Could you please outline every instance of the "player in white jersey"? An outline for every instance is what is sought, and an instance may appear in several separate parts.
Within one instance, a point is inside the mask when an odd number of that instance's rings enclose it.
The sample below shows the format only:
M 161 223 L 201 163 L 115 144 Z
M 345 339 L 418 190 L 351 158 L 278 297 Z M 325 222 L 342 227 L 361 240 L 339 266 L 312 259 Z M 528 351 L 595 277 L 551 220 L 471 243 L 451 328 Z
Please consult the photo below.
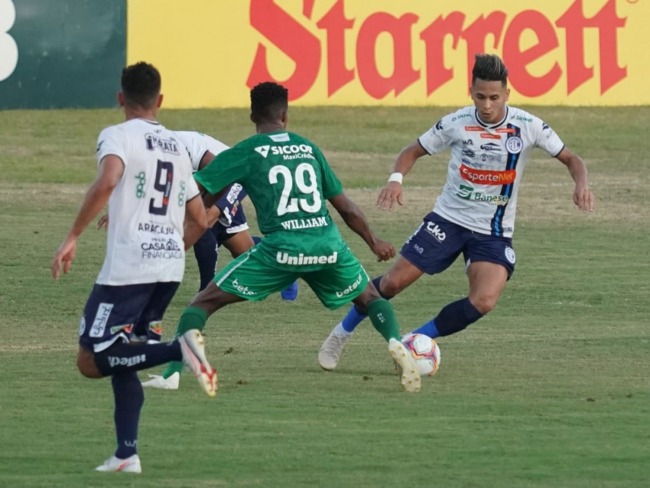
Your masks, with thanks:
M 216 372 L 205 359 L 202 333 L 194 329 L 172 342 L 155 344 L 137 343 L 133 336 L 133 329 L 140 326 L 156 328 L 183 278 L 185 250 L 207 229 L 206 214 L 186 151 L 176 136 L 156 121 L 157 111 L 162 101 L 160 75 L 153 65 L 141 62 L 123 69 L 118 99 L 124 110 L 126 122 L 105 129 L 100 134 L 97 147 L 98 175 L 89 190 L 68 235 L 54 256 L 51 269 L 54 280 L 69 270 L 75 257 L 78 238 L 108 202 L 109 214 L 106 257 L 84 310 L 80 325 L 77 365 L 82 375 L 91 378 L 111 376 L 115 406 L 114 417 L 118 450 L 96 471 L 142 472 L 137 450 L 137 432 L 144 396 L 136 371 L 181 359 L 193 372 L 208 395 L 216 395 Z
M 388 299 L 398 294 L 426 273 L 435 274 L 444 271 L 462 254 L 465 260 L 469 286 L 469 295 L 443 307 L 435 318 L 414 331 L 434 338 L 459 332 L 493 309 L 514 269 L 516 257 L 512 245 L 518 190 L 526 163 L 533 148 L 540 148 L 566 166 L 575 183 L 572 201 L 583 211 L 593 211 L 594 197 L 589 189 L 586 165 L 581 158 L 569 150 L 553 130 L 540 119 L 522 110 L 508 106 L 507 69 L 497 55 L 478 54 L 472 73 L 471 96 L 474 104 L 446 116 L 399 153 L 392 173 L 378 197 L 377 206 L 389 211 L 397 204 L 402 205 L 402 180 L 420 157 L 451 149 L 451 156 L 445 185 L 433 208 L 402 248 L 400 257 L 386 273 L 372 281 L 382 296 Z M 318 357 L 320 366 L 330 371 L 337 366 L 343 348 L 351 333 L 365 317 L 353 306 L 345 317 L 332 331 L 321 347 Z

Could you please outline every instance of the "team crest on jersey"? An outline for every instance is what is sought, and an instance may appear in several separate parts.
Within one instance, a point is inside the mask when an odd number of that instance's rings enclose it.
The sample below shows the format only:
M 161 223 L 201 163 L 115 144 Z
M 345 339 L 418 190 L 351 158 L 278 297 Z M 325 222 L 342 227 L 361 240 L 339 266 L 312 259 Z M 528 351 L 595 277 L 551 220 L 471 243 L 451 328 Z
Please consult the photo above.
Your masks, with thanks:
M 513 136 L 508 138 L 506 142 L 506 147 L 509 153 L 516 154 L 520 153 L 523 147 L 523 142 L 521 138 L 517 136 Z
M 516 257 L 514 249 L 510 247 L 506 247 L 505 250 L 505 256 L 508 261 L 512 264 L 515 264 L 516 260 Z

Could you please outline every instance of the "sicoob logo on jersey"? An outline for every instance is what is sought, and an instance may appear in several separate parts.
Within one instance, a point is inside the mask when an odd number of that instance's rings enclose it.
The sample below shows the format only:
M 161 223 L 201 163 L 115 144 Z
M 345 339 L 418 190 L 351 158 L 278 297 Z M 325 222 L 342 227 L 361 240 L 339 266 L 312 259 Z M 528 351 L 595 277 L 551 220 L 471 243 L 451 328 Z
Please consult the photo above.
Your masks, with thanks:
M 265 158 L 268 156 L 269 152 L 275 156 L 282 156 L 284 160 L 299 159 L 314 159 L 312 147 L 305 144 L 291 144 L 293 145 L 273 146 L 269 145 L 259 146 L 254 149 L 258 154 Z

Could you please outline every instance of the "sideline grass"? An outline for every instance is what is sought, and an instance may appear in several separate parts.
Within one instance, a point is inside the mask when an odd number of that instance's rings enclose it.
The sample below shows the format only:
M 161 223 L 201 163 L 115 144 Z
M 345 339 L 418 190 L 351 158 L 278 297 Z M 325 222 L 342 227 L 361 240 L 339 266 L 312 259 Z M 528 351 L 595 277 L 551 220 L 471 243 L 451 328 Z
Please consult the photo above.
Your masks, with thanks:
M 650 457 L 648 356 L 650 336 L 647 325 L 650 265 L 644 253 L 650 247 L 645 196 L 650 180 L 647 161 L 650 145 L 644 131 L 650 107 L 618 109 L 535 108 L 589 164 L 599 210 L 585 216 L 572 207 L 570 178 L 562 165 L 537 151 L 529 164 L 520 194 L 518 228 L 514 239 L 519 265 L 497 309 L 465 332 L 440 341 L 443 362 L 437 376 L 425 379 L 420 395 L 403 394 L 382 340 L 367 324 L 358 330 L 335 373 L 320 371 L 315 356 L 321 341 L 344 312 L 328 312 L 303 285 L 297 302 L 288 304 L 275 297 L 260 304 L 240 304 L 217 314 L 208 324 L 209 351 L 220 371 L 220 393 L 214 402 L 204 397 L 187 374 L 178 392 L 147 391 L 139 439 L 144 472 L 140 477 L 101 475 L 91 470 L 114 450 L 109 382 L 84 380 L 73 367 L 79 314 L 104 256 L 103 233 L 87 229 L 71 274 L 52 284 L 48 265 L 94 175 L 94 146 L 99 129 L 122 120 L 118 110 L 58 111 L 6 111 L 0 119 L 0 229 L 0 283 L 2 382 L 0 398 L 0 486 L 134 486 L 138 487 L 221 486 L 416 486 L 433 484 L 446 487 L 647 487 L 647 461 Z M 361 204 L 379 233 L 400 246 L 432 204 L 444 180 L 446 155 L 421 160 L 406 180 L 407 206 L 389 214 L 374 210 L 374 200 L 398 150 L 428 128 L 446 109 L 345 109 L 292 108 L 290 127 L 320 144 L 353 198 Z M 429 319 L 442 305 L 465 294 L 466 283 L 460 262 L 444 274 L 423 279 L 394 301 L 404 331 Z M 171 128 L 199 129 L 232 144 L 252 131 L 245 110 L 161 111 L 161 121 Z M 171 330 L 197 285 L 196 265 L 189 256 L 187 277 L 165 321 Z M 344 233 L 372 276 L 386 267 L 377 263 L 357 237 Z

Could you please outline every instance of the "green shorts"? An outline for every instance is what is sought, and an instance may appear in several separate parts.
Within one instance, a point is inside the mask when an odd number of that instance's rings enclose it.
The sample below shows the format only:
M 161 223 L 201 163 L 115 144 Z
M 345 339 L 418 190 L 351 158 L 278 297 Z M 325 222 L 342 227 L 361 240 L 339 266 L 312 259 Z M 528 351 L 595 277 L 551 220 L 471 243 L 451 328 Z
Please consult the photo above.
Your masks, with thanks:
M 362 293 L 368 284 L 369 278 L 364 268 L 346 245 L 337 252 L 333 252 L 328 256 L 293 256 L 288 252 L 280 252 L 267 249 L 263 241 L 247 252 L 241 255 L 214 277 L 215 284 L 222 290 L 248 300 L 260 301 L 266 299 L 269 295 L 283 290 L 299 278 L 303 279 L 327 308 L 335 309 L 349 303 Z

